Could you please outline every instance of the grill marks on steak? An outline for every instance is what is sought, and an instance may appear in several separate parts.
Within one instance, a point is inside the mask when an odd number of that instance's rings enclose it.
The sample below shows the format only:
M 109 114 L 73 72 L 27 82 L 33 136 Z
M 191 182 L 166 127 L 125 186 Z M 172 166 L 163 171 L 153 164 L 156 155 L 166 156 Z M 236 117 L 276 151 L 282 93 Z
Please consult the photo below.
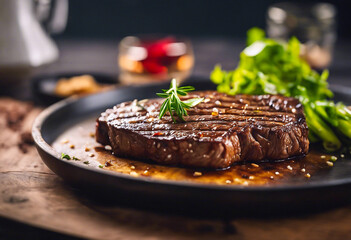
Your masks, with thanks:
M 193 92 L 182 99 L 198 97 L 204 97 L 205 101 L 187 111 L 189 115 L 184 117 L 186 122 L 173 123 L 169 114 L 158 120 L 159 109 L 164 99 L 154 99 L 122 103 L 103 113 L 97 121 L 96 134 L 97 141 L 105 145 L 110 144 L 116 155 L 141 159 L 150 159 L 160 163 L 169 164 L 178 164 L 199 167 L 224 168 L 238 161 L 258 161 L 266 159 L 283 159 L 308 153 L 309 142 L 307 137 L 308 131 L 302 107 L 297 99 L 271 95 L 252 96 L 246 95 L 231 96 L 213 91 Z M 212 113 L 218 111 L 218 115 Z

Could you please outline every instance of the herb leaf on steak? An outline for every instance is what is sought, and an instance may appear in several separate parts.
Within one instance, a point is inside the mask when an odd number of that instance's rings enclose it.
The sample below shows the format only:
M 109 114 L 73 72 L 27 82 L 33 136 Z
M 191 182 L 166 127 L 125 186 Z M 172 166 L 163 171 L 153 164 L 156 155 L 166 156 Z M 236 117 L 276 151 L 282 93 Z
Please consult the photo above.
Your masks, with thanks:
M 157 96 L 161 97 L 166 99 L 161 106 L 159 115 L 159 119 L 160 119 L 167 113 L 165 112 L 169 112 L 172 119 L 174 123 L 176 123 L 176 119 L 174 117 L 174 112 L 183 122 L 185 121 L 183 117 L 188 115 L 187 113 L 187 109 L 188 109 L 195 106 L 200 103 L 205 99 L 201 98 L 194 98 L 183 101 L 181 101 L 178 95 L 182 96 L 186 96 L 188 92 L 195 90 L 195 88 L 191 86 L 189 86 L 177 87 L 177 84 L 176 79 L 172 79 L 169 89 L 162 89 L 163 93 L 156 93 Z

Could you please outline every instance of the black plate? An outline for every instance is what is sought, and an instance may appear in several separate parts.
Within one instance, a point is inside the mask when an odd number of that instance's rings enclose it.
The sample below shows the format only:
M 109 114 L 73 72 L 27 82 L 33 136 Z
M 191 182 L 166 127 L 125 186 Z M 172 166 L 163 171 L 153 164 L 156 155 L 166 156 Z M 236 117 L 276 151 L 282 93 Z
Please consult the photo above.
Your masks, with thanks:
M 186 182 L 160 180 L 147 178 L 137 178 L 124 174 L 116 173 L 83 165 L 78 165 L 66 160 L 61 160 L 59 154 L 50 145 L 64 130 L 92 115 L 98 116 L 101 112 L 117 103 L 129 100 L 154 97 L 155 92 L 168 86 L 159 84 L 139 87 L 125 87 L 79 99 L 71 98 L 64 100 L 48 108 L 37 118 L 33 127 L 33 134 L 40 156 L 48 167 L 58 175 L 68 182 L 88 191 L 94 195 L 142 206 L 155 206 L 178 211 L 194 210 L 203 214 L 230 214 L 234 212 L 257 213 L 265 213 L 273 211 L 286 212 L 326 208 L 350 201 L 351 191 L 351 159 L 338 160 L 333 168 L 324 179 L 316 178 L 298 185 L 283 184 L 272 186 L 231 186 L 211 185 Z M 351 88 L 333 86 L 332 88 L 336 94 L 336 99 L 351 104 Z M 213 84 L 208 81 L 192 81 L 186 83 L 195 86 L 197 90 L 214 89 Z

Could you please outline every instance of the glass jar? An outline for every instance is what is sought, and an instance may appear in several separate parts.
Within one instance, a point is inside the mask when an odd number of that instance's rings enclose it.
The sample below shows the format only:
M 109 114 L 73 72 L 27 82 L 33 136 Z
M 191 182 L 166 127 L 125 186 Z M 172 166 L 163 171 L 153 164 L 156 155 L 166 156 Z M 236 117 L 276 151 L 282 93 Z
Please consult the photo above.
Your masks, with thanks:
M 266 22 L 267 20 L 267 33 L 269 37 L 286 41 L 293 36 L 297 37 L 302 42 L 301 50 L 301 54 L 309 63 L 313 68 L 323 68 L 328 66 L 332 60 L 333 50 L 336 38 L 336 9 L 332 4 L 326 3 L 309 4 L 284 2 L 275 4 L 268 8 Z
M 138 37 L 131 36 L 123 38 L 119 45 L 118 63 L 120 71 L 119 80 L 125 84 L 142 84 L 156 82 L 169 81 L 173 78 L 176 78 L 179 83 L 189 76 L 194 64 L 194 55 L 190 41 L 182 38 L 178 38 L 171 36 L 161 38 L 153 36 L 145 37 Z

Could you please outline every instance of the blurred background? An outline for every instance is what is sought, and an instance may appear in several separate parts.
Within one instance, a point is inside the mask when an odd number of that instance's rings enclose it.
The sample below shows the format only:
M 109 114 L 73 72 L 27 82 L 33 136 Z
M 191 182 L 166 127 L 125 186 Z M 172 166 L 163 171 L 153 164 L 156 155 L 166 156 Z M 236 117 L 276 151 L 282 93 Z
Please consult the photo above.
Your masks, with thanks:
M 67 28 L 58 38 L 114 38 L 143 33 L 164 33 L 179 34 L 197 37 L 206 37 L 211 36 L 233 38 L 245 38 L 247 29 L 256 26 L 266 28 L 266 12 L 270 5 L 283 1 L 271 0 L 248 0 L 244 1 L 234 0 L 193 0 L 189 1 L 185 0 L 166 1 L 160 0 L 86 0 L 83 5 L 79 0 L 69 0 L 69 12 Z M 338 34 L 340 38 L 351 39 L 351 27 L 350 12 L 351 2 L 346 0 L 336 0 L 334 1 L 322 1 L 331 3 L 335 6 L 338 12 Z M 315 0 L 289 1 L 291 2 L 302 3 L 317 3 L 322 2 Z
M 294 34 L 303 42 L 310 64 L 317 69 L 329 68 L 331 73 L 329 82 L 338 84 L 351 86 L 349 79 L 351 60 L 351 19 L 350 14 L 351 2 L 346 0 L 328 1 L 316 11 L 315 6 L 321 3 L 315 0 L 293 1 L 281 4 L 282 1 L 268 0 L 248 0 L 244 1 L 226 0 L 178 0 L 174 1 L 152 0 L 85 0 L 84 2 L 76 0 L 32 0 L 35 11 L 34 22 L 38 21 L 41 27 L 43 42 L 36 36 L 32 26 L 26 26 L 28 36 L 23 41 L 33 38 L 32 44 L 21 43 L 24 47 L 17 47 L 17 42 L 10 39 L 18 39 L 25 27 L 16 34 L 12 32 L 6 40 L 4 36 L 0 37 L 2 42 L 7 42 L 7 49 L 19 50 L 11 53 L 15 58 L 10 71 L 4 60 L 8 61 L 10 53 L 0 56 L 0 83 L 4 86 L 0 93 L 9 95 L 12 81 L 3 80 L 12 78 L 13 72 L 22 73 L 14 78 L 29 79 L 37 83 L 51 75 L 58 79 L 85 74 L 102 74 L 102 83 L 114 78 L 116 82 L 129 83 L 136 79 L 134 74 L 131 79 L 121 75 L 124 65 L 128 69 L 128 63 L 120 55 L 128 52 L 128 44 L 121 46 L 121 40 L 127 36 L 157 35 L 161 39 L 170 35 L 181 37 L 186 45 L 187 51 L 183 54 L 190 55 L 193 59 L 182 59 L 182 68 L 190 70 L 180 77 L 184 78 L 191 74 L 198 77 L 208 78 L 215 64 L 220 63 L 224 69 L 234 69 L 239 59 L 239 55 L 245 46 L 246 32 L 252 27 L 257 26 L 267 31 L 269 36 L 286 40 Z M 13 2 L 18 8 L 24 0 L 1 0 L 3 12 Z M 24 99 L 32 97 L 26 89 L 19 94 L 17 88 L 15 93 Z M 22 61 L 27 53 L 29 60 L 18 69 L 17 62 Z M 129 65 L 129 69 L 140 71 L 140 65 Z M 44 87 L 34 84 L 34 90 Z M 32 59 L 42 59 L 34 64 Z M 31 81 L 24 81 L 27 85 Z M 26 64 L 29 68 L 23 69 Z M 168 78 L 174 75 L 167 75 Z
M 270 6 L 283 1 L 269 0 L 262 1 L 258 0 L 237 1 L 233 0 L 194 0 L 190 1 L 184 0 L 169 1 L 155 0 L 121 0 L 117 1 L 107 0 L 86 0 L 83 5 L 79 0 L 69 0 L 69 12 L 65 31 L 60 34 L 54 35 L 54 39 L 62 43 L 66 40 L 87 40 L 96 42 L 109 40 L 111 44 L 115 44 L 117 49 L 118 40 L 129 35 L 152 34 L 157 33 L 182 35 L 192 39 L 196 58 L 194 71 L 194 75 L 208 75 L 216 63 L 221 63 L 224 68 L 231 69 L 236 65 L 240 52 L 245 45 L 246 31 L 250 28 L 256 26 L 267 30 L 267 12 Z M 351 3 L 345 0 L 325 1 L 324 2 L 333 4 L 336 10 L 335 19 L 336 23 L 333 27 L 336 32 L 338 44 L 346 45 L 351 36 L 351 20 L 350 15 Z M 101 58 L 110 59 L 110 64 L 101 66 L 101 70 L 116 74 L 117 69 L 113 67 L 115 62 L 111 59 L 116 57 L 116 52 L 110 52 L 103 45 L 99 46 L 94 45 L 93 50 L 104 52 Z M 93 61 L 93 56 L 99 58 L 94 61 L 97 65 L 100 61 L 100 54 L 92 54 L 90 58 L 86 59 L 82 57 L 82 61 Z M 320 2 L 315 0 L 293 1 L 293 3 L 304 4 L 316 4 Z M 341 60 L 337 67 L 339 72 L 344 65 Z M 347 45 L 340 52 L 351 52 Z M 76 67 L 84 71 L 84 67 L 77 63 Z

